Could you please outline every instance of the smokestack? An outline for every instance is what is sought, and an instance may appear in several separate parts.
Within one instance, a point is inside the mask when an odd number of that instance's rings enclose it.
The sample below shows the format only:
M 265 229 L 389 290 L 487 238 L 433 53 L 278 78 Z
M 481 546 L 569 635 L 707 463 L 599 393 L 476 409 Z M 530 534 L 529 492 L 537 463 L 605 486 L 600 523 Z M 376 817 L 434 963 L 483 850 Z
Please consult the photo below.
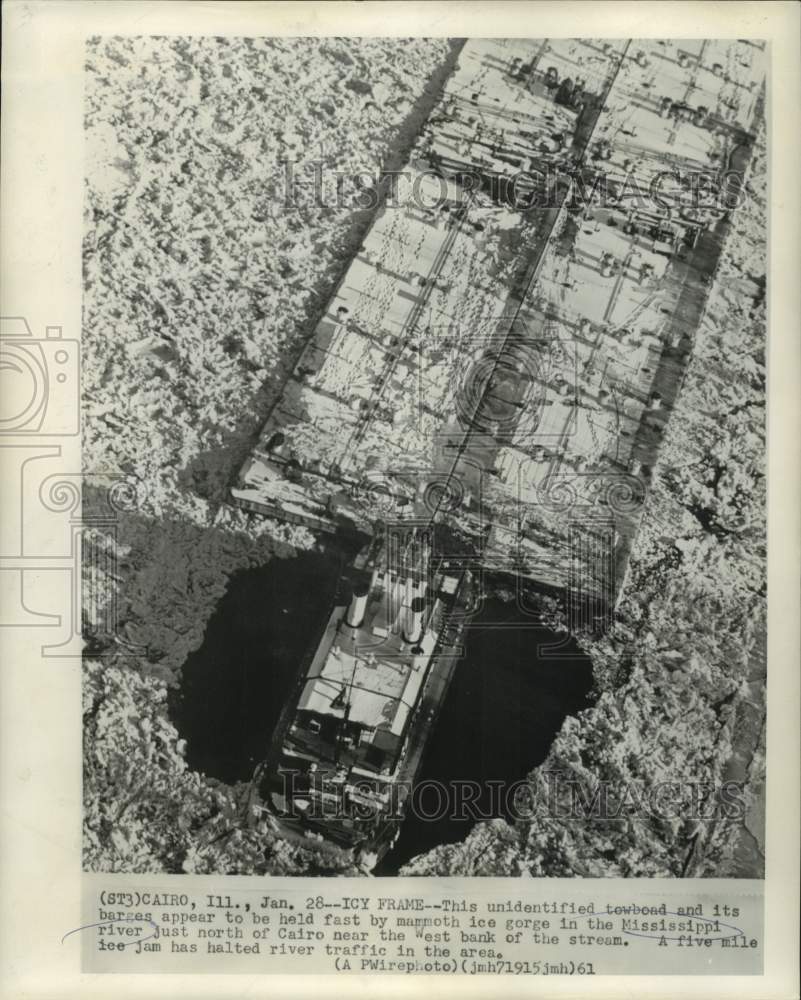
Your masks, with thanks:
M 404 583 L 394 572 L 390 572 L 385 594 L 387 617 L 388 622 L 394 631 L 399 627 L 400 621 L 403 611 L 405 590 Z
M 352 596 L 346 619 L 347 624 L 351 627 L 355 628 L 360 626 L 364 620 L 369 589 L 366 583 L 357 583 L 354 587 Z
M 420 597 L 414 597 L 409 606 L 406 618 L 406 625 L 404 631 L 404 637 L 406 641 L 416 644 L 422 636 L 422 625 L 423 613 L 425 606 L 425 600 Z

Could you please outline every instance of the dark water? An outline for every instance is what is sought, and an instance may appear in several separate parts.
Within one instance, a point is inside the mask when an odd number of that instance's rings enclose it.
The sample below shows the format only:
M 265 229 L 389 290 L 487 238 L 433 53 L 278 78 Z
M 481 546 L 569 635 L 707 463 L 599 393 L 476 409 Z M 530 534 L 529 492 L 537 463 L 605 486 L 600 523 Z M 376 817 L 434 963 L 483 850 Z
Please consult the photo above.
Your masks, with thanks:
M 273 561 L 264 566 L 234 574 L 207 627 L 202 646 L 189 657 L 184 665 L 180 691 L 171 699 L 171 717 L 187 745 L 187 759 L 190 767 L 229 783 L 251 779 L 255 766 L 264 758 L 286 698 L 296 680 L 299 661 L 326 623 L 347 554 L 312 552 Z
M 510 817 L 504 807 L 505 790 L 543 761 L 564 718 L 589 706 L 587 695 L 592 685 L 591 664 L 572 639 L 567 640 L 544 628 L 530 629 L 532 619 L 517 611 L 514 604 L 490 599 L 472 626 L 465 630 L 465 657 L 456 671 L 416 779 L 420 798 L 412 797 L 430 817 L 443 814 L 441 818 L 424 818 L 409 809 L 397 842 L 375 870 L 374 875 L 390 875 L 411 858 L 438 845 L 463 840 L 476 821 L 472 818 L 454 819 L 441 804 L 433 788 L 424 792 L 423 782 L 444 784 L 452 801 L 458 801 L 451 782 L 472 781 L 479 783 L 480 795 L 473 807 L 480 816 L 491 814 Z M 559 655 L 537 648 L 560 642 Z M 504 782 L 503 793 L 493 790 L 490 781 Z
M 299 662 L 323 631 L 340 578 L 353 556 L 351 552 L 304 553 L 232 575 L 229 587 L 209 621 L 201 647 L 185 662 L 181 688 L 171 699 L 171 717 L 186 742 L 189 767 L 229 783 L 251 780 L 255 766 L 264 759 L 285 701 L 294 688 Z M 559 648 L 560 658 L 537 651 L 538 645 L 561 642 L 561 637 L 543 628 L 531 629 L 532 619 L 521 614 L 513 604 L 490 598 L 474 623 L 464 633 L 465 658 L 458 665 L 438 721 L 429 739 L 416 783 L 477 781 L 482 792 L 475 808 L 503 816 L 486 782 L 501 781 L 508 787 L 542 761 L 565 717 L 586 707 L 591 683 L 591 665 L 572 640 Z M 412 857 L 442 843 L 461 841 L 474 825 L 474 819 L 441 818 L 423 819 L 410 810 L 395 846 L 374 873 L 390 875 Z M 437 798 L 426 794 L 420 801 L 428 813 L 437 810 Z

